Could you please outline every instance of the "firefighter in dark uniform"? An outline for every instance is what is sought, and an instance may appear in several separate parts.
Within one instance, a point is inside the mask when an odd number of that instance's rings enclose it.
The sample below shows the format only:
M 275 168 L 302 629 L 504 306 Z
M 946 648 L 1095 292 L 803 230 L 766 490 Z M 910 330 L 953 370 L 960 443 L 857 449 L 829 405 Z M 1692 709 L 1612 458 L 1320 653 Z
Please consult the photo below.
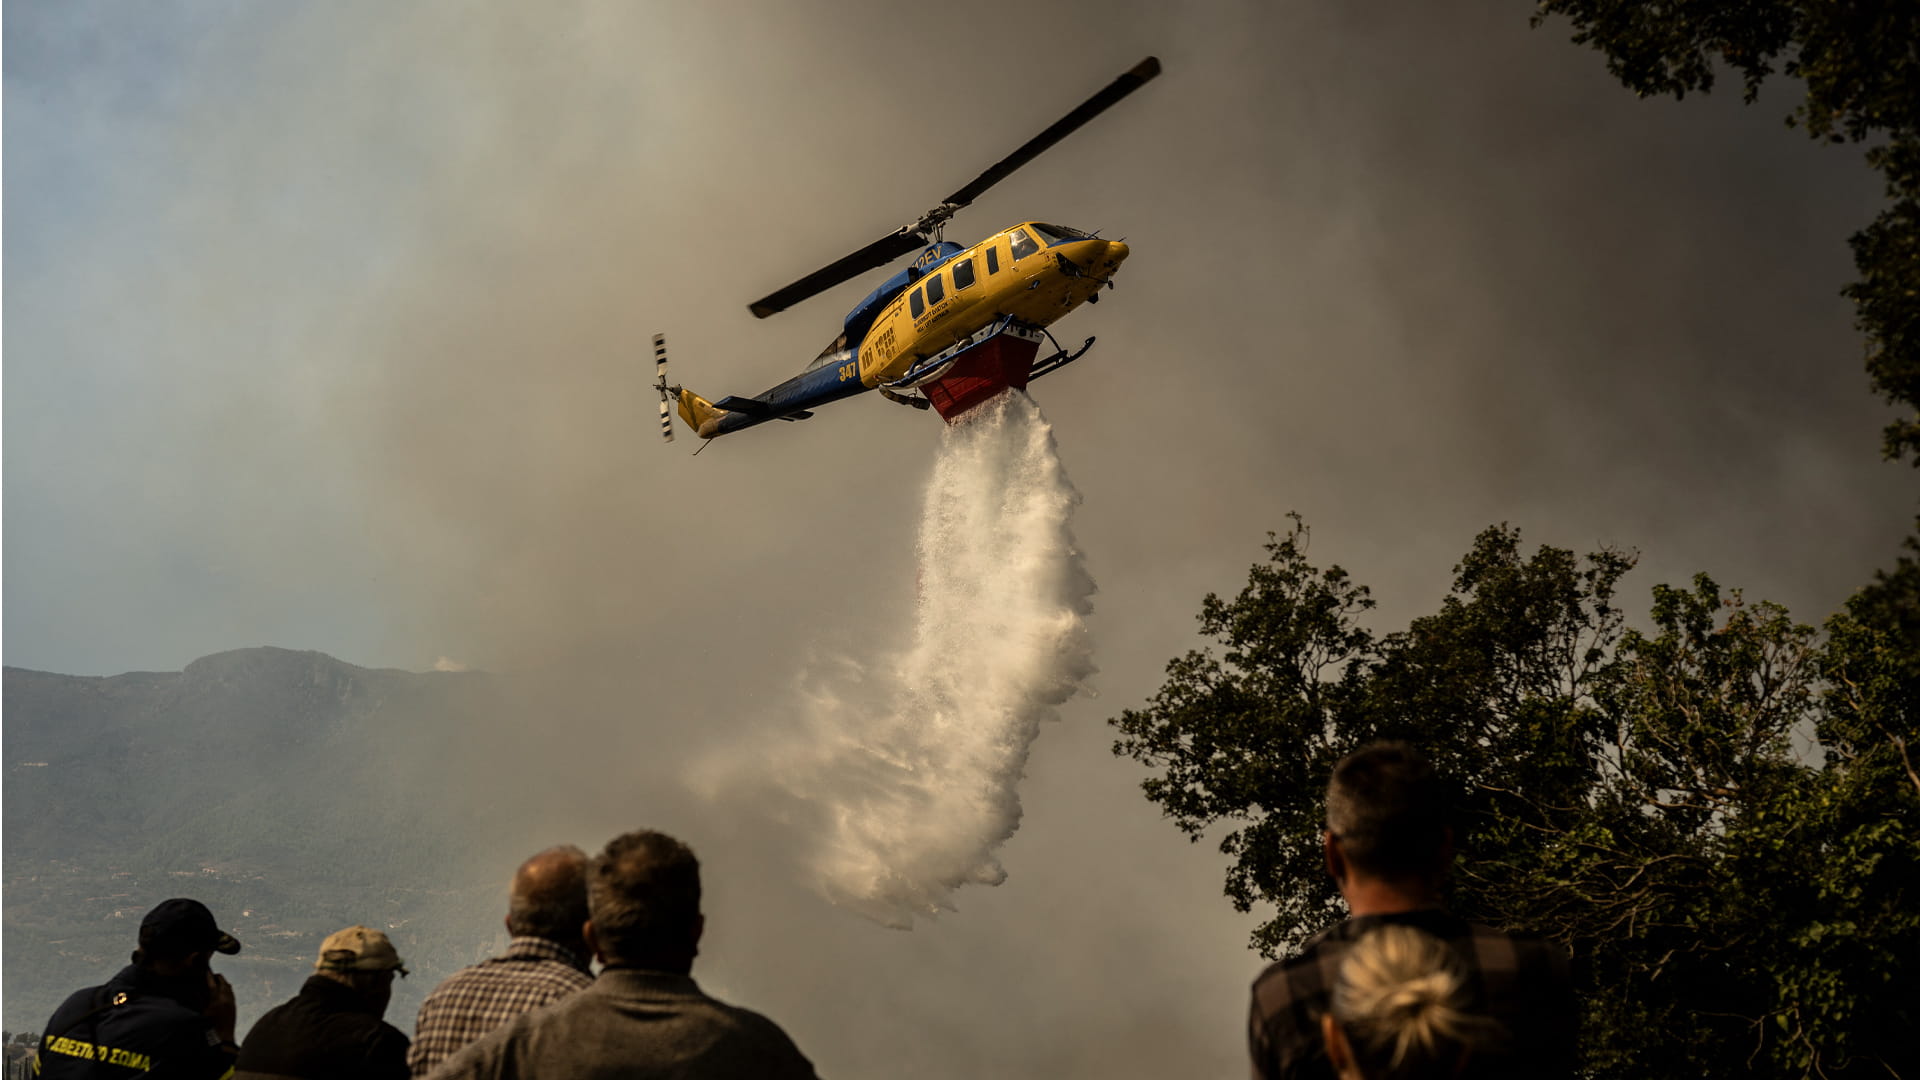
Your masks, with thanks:
M 132 963 L 103 985 L 81 990 L 69 997 L 46 1024 L 38 1051 L 36 1073 L 42 1078 L 110 1080 L 142 1076 L 152 1080 L 217 1080 L 232 1073 L 237 1052 L 234 1036 L 236 1009 L 231 985 L 209 968 L 212 953 L 237 954 L 241 943 L 218 928 L 208 907 L 191 899 L 170 899 L 153 908 L 143 919 Z

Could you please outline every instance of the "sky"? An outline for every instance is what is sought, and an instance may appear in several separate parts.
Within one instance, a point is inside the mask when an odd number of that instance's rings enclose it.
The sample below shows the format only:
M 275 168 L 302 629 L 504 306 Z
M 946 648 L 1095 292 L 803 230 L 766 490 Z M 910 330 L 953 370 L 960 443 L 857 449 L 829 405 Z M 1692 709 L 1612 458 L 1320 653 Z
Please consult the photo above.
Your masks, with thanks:
M 1783 126 L 1790 92 L 1637 100 L 1556 22 L 1530 31 L 1527 4 L 1137 3 L 817 4 L 14 2 L 5 7 L 4 658 L 9 665 L 79 674 L 178 669 L 201 655 L 252 644 L 317 649 L 359 665 L 426 669 L 441 660 L 525 675 L 552 689 L 548 714 L 474 736 L 478 747 L 548 783 L 515 793 L 530 848 L 654 823 L 689 838 L 708 865 L 712 931 L 700 972 L 711 987 L 776 1017 L 830 1075 L 1238 1075 L 1252 925 L 1220 896 L 1222 859 L 1157 817 L 1102 721 L 1154 692 L 1166 661 L 1192 645 L 1201 596 L 1234 590 L 1290 509 L 1313 528 L 1313 553 L 1373 587 L 1382 630 L 1434 608 L 1477 530 L 1508 521 L 1531 543 L 1639 551 L 1627 596 L 1701 572 L 1818 622 L 1893 557 L 1914 516 L 1914 472 L 1877 456 L 1887 409 L 1870 395 L 1842 287 L 1853 271 L 1844 239 L 1878 209 L 1880 186 L 1853 148 L 1822 147 Z M 1088 621 L 1098 695 L 1069 702 L 1033 747 L 1003 885 L 960 893 L 957 911 L 904 934 L 834 909 L 790 873 L 787 828 L 757 792 L 693 791 L 696 764 L 789 726 L 810 673 L 887 656 L 913 620 L 916 523 L 940 421 L 866 397 L 695 449 L 656 436 L 649 337 L 667 334 L 677 379 L 711 397 L 769 387 L 814 357 L 872 281 L 862 278 L 763 322 L 745 304 L 916 216 L 1148 53 L 1163 76 L 976 202 L 948 230 L 963 242 L 1036 217 L 1124 237 L 1133 250 L 1113 292 L 1054 328 L 1064 343 L 1099 336 L 1087 358 L 1033 387 L 1080 501 L 1071 529 L 1098 589 Z

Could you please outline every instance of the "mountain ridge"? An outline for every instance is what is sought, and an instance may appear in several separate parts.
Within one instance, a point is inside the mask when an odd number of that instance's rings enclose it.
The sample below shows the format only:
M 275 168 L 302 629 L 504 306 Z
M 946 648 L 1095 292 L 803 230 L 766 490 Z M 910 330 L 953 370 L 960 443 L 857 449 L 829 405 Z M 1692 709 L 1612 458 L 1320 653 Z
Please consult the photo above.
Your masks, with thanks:
M 317 651 L 260 646 L 213 653 L 173 671 L 83 677 L 9 666 L 4 669 L 4 726 L 0 726 L 0 765 L 4 765 L 5 1021 L 8 1030 L 33 1030 L 68 991 L 103 980 L 126 961 L 144 909 L 172 895 L 205 900 L 248 948 L 219 964 L 242 995 L 243 1020 L 297 989 L 324 934 L 354 922 L 386 927 L 421 976 L 401 996 L 424 994 L 443 975 L 483 955 L 493 942 L 499 884 L 470 878 L 461 837 L 475 834 L 483 809 L 463 786 L 456 751 L 495 709 L 503 681 L 484 672 L 418 672 L 354 665 Z

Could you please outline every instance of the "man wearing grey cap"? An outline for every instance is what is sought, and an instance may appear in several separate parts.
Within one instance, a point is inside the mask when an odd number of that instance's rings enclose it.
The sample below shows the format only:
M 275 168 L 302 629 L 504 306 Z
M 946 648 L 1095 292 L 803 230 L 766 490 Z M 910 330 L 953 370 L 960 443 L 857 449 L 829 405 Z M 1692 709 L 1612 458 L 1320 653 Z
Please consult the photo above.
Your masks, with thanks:
M 407 1080 L 408 1038 L 382 1019 L 389 1002 L 394 977 L 408 972 L 389 939 L 381 931 L 355 925 L 332 934 L 322 943 L 313 974 L 296 997 L 266 1013 L 253 1026 L 240 1050 L 233 1080 Z
M 34 1072 L 42 1078 L 101 1080 L 155 1073 L 187 1080 L 214 1080 L 230 1073 L 234 1064 L 235 1000 L 229 983 L 210 969 L 211 955 L 238 953 L 241 943 L 218 928 L 213 914 L 200 902 L 183 898 L 163 901 L 144 916 L 132 962 L 103 985 L 80 990 L 68 998 L 45 1025 Z

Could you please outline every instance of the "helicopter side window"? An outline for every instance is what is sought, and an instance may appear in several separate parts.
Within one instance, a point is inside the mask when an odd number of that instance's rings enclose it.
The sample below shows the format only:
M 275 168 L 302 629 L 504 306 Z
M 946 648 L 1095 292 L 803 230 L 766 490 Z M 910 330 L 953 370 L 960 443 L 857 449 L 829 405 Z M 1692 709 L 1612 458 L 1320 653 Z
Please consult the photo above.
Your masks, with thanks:
M 1039 246 L 1024 229 L 1016 229 L 1012 235 L 1012 256 L 1016 261 L 1027 256 L 1035 253 L 1039 250 Z
M 996 274 L 999 269 L 998 251 L 997 245 L 986 248 L 986 258 L 987 270 L 989 275 Z
M 912 316 L 917 319 L 924 313 L 925 307 L 921 289 L 917 288 L 910 295 L 910 306 Z
M 953 269 L 954 287 L 957 292 L 974 284 L 976 279 L 973 261 L 969 258 L 955 263 Z
M 944 297 L 944 280 L 942 275 L 935 275 L 928 280 L 925 286 L 928 305 L 939 304 Z

